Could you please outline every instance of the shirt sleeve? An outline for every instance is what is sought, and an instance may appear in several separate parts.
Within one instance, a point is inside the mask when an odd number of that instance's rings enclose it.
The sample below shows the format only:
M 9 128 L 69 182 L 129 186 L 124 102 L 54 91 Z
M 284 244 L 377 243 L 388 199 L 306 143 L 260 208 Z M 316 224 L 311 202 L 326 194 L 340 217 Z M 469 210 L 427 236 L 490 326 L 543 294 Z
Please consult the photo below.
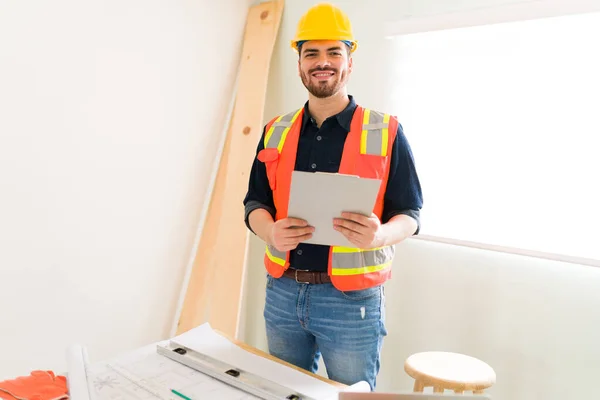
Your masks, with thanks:
M 416 235 L 420 230 L 420 213 L 423 203 L 423 197 L 420 182 L 417 173 L 413 154 L 400 122 L 398 126 L 396 137 L 393 144 L 390 160 L 390 167 L 387 186 L 384 198 L 384 205 L 381 223 L 387 223 L 393 216 L 401 214 L 408 215 L 417 221 L 417 228 L 414 234 Z
M 273 198 L 273 194 L 268 181 L 265 164 L 257 159 L 257 155 L 264 147 L 264 141 L 265 129 L 264 129 L 257 147 L 256 154 L 251 169 L 249 177 L 247 193 L 243 201 L 245 209 L 245 223 L 248 229 L 254 233 L 249 223 L 249 214 L 253 211 L 260 208 L 267 210 L 275 220 L 275 208 Z

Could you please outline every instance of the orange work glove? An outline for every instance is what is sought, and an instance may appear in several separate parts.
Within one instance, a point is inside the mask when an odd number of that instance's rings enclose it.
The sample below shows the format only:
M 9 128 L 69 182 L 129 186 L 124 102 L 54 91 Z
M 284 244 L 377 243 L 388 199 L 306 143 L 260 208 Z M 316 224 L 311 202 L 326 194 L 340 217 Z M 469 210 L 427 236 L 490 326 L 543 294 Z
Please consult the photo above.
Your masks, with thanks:
M 62 376 L 57 376 L 51 371 L 44 371 L 39 370 L 32 371 L 30 375 L 0 382 L 0 398 L 8 400 L 56 400 L 69 399 L 66 377 Z

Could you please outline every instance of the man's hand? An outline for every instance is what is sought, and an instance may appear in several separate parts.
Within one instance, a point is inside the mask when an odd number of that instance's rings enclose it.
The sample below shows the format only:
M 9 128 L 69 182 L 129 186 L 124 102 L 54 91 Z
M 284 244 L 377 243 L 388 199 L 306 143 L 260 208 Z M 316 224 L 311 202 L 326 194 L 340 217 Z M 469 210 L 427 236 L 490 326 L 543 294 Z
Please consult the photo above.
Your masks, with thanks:
M 340 232 L 357 248 L 366 249 L 374 248 L 383 246 L 385 242 L 385 236 L 381 222 L 374 213 L 369 217 L 360 214 L 344 212 L 341 218 L 335 218 L 333 222 L 336 230 Z
M 295 249 L 300 242 L 307 240 L 312 237 L 312 232 L 314 232 L 314 227 L 308 225 L 306 221 L 294 218 L 285 218 L 274 222 L 269 233 L 269 243 L 280 251 L 289 251 Z

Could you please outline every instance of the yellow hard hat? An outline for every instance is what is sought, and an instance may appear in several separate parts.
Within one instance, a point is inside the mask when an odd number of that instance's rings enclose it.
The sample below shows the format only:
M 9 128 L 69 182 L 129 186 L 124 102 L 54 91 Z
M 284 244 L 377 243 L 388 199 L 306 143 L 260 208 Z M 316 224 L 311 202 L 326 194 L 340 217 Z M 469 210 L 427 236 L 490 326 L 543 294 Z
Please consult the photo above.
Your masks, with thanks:
M 355 51 L 358 45 L 357 41 L 354 38 L 350 21 L 346 14 L 339 8 L 329 3 L 320 3 L 310 8 L 301 18 L 297 27 L 296 35 L 291 42 L 291 47 L 298 51 L 299 45 L 305 41 L 312 40 L 336 40 L 345 42 L 351 48 L 351 52 Z

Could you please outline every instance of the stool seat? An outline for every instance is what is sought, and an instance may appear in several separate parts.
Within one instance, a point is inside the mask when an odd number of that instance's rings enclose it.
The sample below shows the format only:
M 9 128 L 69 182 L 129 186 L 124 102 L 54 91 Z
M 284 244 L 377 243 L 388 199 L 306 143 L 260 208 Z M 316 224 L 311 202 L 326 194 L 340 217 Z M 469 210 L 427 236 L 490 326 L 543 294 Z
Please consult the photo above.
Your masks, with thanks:
M 414 354 L 406 359 L 404 367 L 406 373 L 415 379 L 414 392 L 422 392 L 424 387 L 433 386 L 435 393 L 442 393 L 446 389 L 452 390 L 456 393 L 462 393 L 466 391 L 473 391 L 473 393 L 483 393 L 484 389 L 492 386 L 496 380 L 495 371 L 487 364 L 479 359 L 458 353 L 444 352 L 423 352 Z

